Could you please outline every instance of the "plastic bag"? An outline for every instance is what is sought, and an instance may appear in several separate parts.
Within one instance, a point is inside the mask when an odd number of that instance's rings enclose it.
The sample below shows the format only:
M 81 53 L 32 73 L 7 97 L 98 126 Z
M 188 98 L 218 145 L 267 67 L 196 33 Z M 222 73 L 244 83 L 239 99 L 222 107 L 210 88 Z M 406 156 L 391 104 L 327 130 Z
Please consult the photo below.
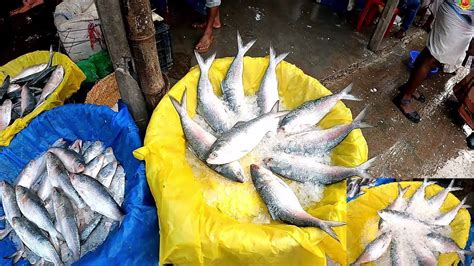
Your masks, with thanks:
M 346 264 L 346 243 L 345 226 L 334 228 L 342 242 L 338 242 L 317 228 L 304 228 L 273 222 L 269 224 L 240 223 L 225 213 L 236 211 L 245 215 L 255 208 L 267 210 L 250 181 L 240 184 L 222 181 L 222 177 L 215 175 L 206 182 L 195 177 L 189 163 L 185 157 L 185 142 L 179 118 L 166 95 L 155 110 L 147 130 L 144 147 L 134 152 L 135 157 L 146 161 L 147 178 L 159 210 L 160 232 L 160 264 L 171 263 L 180 265 L 326 265 L 326 254 L 342 265 Z M 304 74 L 300 69 L 286 62 L 282 62 L 277 68 L 280 97 L 286 107 L 293 109 L 308 100 L 318 98 L 331 93 L 316 80 Z M 319 218 L 330 220 L 346 220 L 346 186 L 345 181 L 326 187 L 322 200 L 307 209 L 309 213 Z M 332 162 L 339 165 L 354 166 L 367 160 L 367 144 L 360 130 L 355 130 L 333 151 Z M 268 58 L 252 58 L 246 57 L 244 63 L 244 86 L 247 95 L 254 95 L 268 65 Z M 196 107 L 196 91 L 199 69 L 195 67 L 167 93 L 179 99 L 186 86 L 188 90 L 187 102 L 189 115 L 194 116 Z M 217 208 L 209 206 L 204 199 L 202 192 L 203 187 L 216 188 L 216 193 L 224 193 L 218 188 L 224 186 L 233 186 L 237 189 L 247 189 L 252 193 L 236 193 Z M 351 121 L 351 111 L 340 101 L 331 113 L 321 121 L 321 126 L 328 127 L 338 124 Z M 210 79 L 216 91 L 225 75 L 233 58 L 215 59 L 210 72 Z
M 42 105 L 26 116 L 20 119 L 16 119 L 14 123 L 0 132 L 0 146 L 7 146 L 15 135 L 21 130 L 26 127 L 31 120 L 39 114 L 46 110 L 48 110 L 63 104 L 66 99 L 79 90 L 81 84 L 85 77 L 81 70 L 65 55 L 59 53 L 55 53 L 53 59 L 52 65 L 61 64 L 65 72 L 63 80 L 58 87 L 46 100 Z M 8 74 L 13 77 L 20 73 L 24 68 L 38 64 L 47 63 L 49 58 L 49 51 L 36 51 L 19 57 L 3 66 L 0 69 L 0 78 L 1 84 Z
M 117 113 L 105 106 L 87 105 L 66 105 L 44 113 L 32 121 L 29 126 L 16 136 L 9 147 L 5 148 L 0 154 L 0 180 L 7 180 L 13 184 L 17 175 L 29 161 L 48 149 L 49 145 L 59 138 L 63 138 L 70 141 L 78 138 L 84 140 L 101 140 L 105 145 L 113 148 L 116 158 L 123 166 L 126 172 L 126 180 L 125 199 L 123 205 L 126 216 L 121 226 L 110 233 L 105 242 L 94 251 L 89 253 L 74 264 L 76 265 L 152 265 L 158 262 L 158 225 L 155 205 L 147 185 L 144 169 L 144 165 L 132 157 L 132 151 L 142 144 L 135 124 L 124 104 L 120 106 L 121 110 Z M 11 262 L 2 258 L 14 252 L 14 247 L 8 238 L 0 242 L 0 265 L 6 265 Z M 0 217 L 4 210 L 0 208 Z
M 384 208 L 396 198 L 398 194 L 398 189 L 397 182 L 393 182 L 368 189 L 366 193 L 348 203 L 347 226 L 347 234 L 351 236 L 348 240 L 347 244 L 348 250 L 348 263 L 354 262 L 364 249 L 366 244 L 375 239 L 378 229 L 378 211 Z M 470 225 L 470 213 L 465 209 L 461 209 L 454 220 L 450 223 L 451 229 L 451 237 L 460 247 L 464 247 L 469 237 Z M 460 261 L 456 253 L 447 253 L 439 256 L 438 265 L 456 265 Z M 460 203 L 459 199 L 450 193 L 442 206 L 441 211 L 443 212 L 451 209 Z M 405 198 L 411 197 L 423 182 L 416 181 L 414 182 L 400 182 L 403 188 L 410 185 Z M 440 185 L 431 185 L 425 189 L 426 198 L 431 197 L 443 189 Z M 375 265 L 372 263 L 366 265 Z

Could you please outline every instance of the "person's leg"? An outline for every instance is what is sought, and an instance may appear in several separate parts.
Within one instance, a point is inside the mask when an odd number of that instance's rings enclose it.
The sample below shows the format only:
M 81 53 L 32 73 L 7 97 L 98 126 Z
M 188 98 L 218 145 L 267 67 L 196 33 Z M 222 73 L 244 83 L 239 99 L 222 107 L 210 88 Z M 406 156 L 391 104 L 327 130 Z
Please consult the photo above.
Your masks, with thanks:
M 406 32 L 413 23 L 416 17 L 418 10 L 419 9 L 421 4 L 419 0 L 406 0 L 406 7 L 404 11 L 405 16 L 400 30 L 396 35 L 400 38 L 404 37 L 406 34 Z
M 209 13 L 208 12 L 208 17 L 206 18 L 207 20 L 203 22 L 197 22 L 192 24 L 192 27 L 198 29 L 206 29 L 206 28 L 208 24 L 209 17 Z M 218 8 L 217 14 L 212 24 L 213 28 L 216 29 L 220 28 L 222 25 L 221 26 L 220 16 L 220 12 Z
M 219 16 L 219 6 L 214 6 L 216 7 L 210 7 L 208 10 L 208 17 L 206 27 L 203 35 L 198 43 L 195 47 L 196 50 L 200 53 L 204 53 L 208 51 L 211 44 L 213 40 L 213 28 L 214 22 Z

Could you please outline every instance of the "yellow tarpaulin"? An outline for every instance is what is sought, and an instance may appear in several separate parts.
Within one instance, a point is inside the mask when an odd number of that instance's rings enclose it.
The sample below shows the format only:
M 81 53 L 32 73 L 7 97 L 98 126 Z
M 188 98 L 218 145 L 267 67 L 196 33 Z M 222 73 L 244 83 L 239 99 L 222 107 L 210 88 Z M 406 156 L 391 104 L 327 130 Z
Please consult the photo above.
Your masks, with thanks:
M 160 227 L 160 264 L 171 263 L 178 265 L 326 265 L 326 255 L 342 265 L 346 264 L 346 226 L 335 228 L 341 244 L 317 228 L 304 228 L 273 222 L 269 224 L 255 224 L 250 222 L 255 210 L 267 210 L 249 180 L 242 184 L 224 180 L 221 176 L 211 172 L 195 173 L 186 157 L 185 141 L 179 118 L 166 95 L 154 111 L 145 137 L 144 146 L 134 152 L 135 157 L 146 162 L 146 170 L 148 182 L 157 204 Z M 306 101 L 330 94 L 330 92 L 315 79 L 304 74 L 300 69 L 286 62 L 282 62 L 277 68 L 280 97 L 285 107 L 292 109 Z M 346 221 L 346 186 L 345 181 L 326 187 L 322 200 L 306 210 L 311 214 L 322 219 L 340 221 Z M 340 145 L 333 150 L 332 162 L 339 165 L 356 166 L 367 160 L 367 144 L 360 130 L 354 130 Z M 268 58 L 246 58 L 244 62 L 244 86 L 246 95 L 255 95 L 268 64 Z M 186 86 L 188 90 L 187 101 L 189 114 L 194 117 L 196 106 L 196 89 L 199 76 L 199 69 L 195 67 L 167 93 L 179 99 Z M 332 112 L 320 123 L 323 128 L 351 121 L 351 111 L 340 101 Z M 216 93 L 220 95 L 220 83 L 224 77 L 233 58 L 216 59 L 209 74 Z M 204 191 L 213 191 L 219 203 L 211 206 L 206 203 Z M 236 221 L 236 214 L 248 219 L 248 222 Z
M 52 63 L 53 66 L 59 64 L 64 68 L 64 76 L 63 80 L 55 91 L 49 96 L 45 102 L 28 115 L 22 118 L 16 119 L 14 123 L 0 132 L 0 146 L 7 146 L 15 135 L 24 128 L 25 128 L 32 119 L 44 111 L 62 105 L 66 99 L 67 99 L 80 88 L 80 84 L 85 80 L 85 76 L 81 70 L 65 55 L 55 52 Z M 49 58 L 49 51 L 36 51 L 19 57 L 0 67 L 0 82 L 1 84 L 8 74 L 13 77 L 20 73 L 23 69 L 31 66 L 48 62 Z
M 347 234 L 351 236 L 348 240 L 348 262 L 353 263 L 362 252 L 367 244 L 376 238 L 378 230 L 378 222 L 379 220 L 377 212 L 388 206 L 398 196 L 398 183 L 395 182 L 368 189 L 365 194 L 348 203 L 347 226 Z M 450 224 L 451 230 L 451 238 L 462 248 L 465 246 L 469 236 L 470 222 L 470 213 L 465 209 L 461 209 Z M 456 265 L 459 261 L 458 255 L 454 253 L 447 253 L 439 256 L 438 265 Z M 459 199 L 450 193 L 440 209 L 442 213 L 451 209 L 460 203 Z M 410 186 L 405 194 L 405 198 L 411 197 L 422 183 L 417 181 L 415 182 L 399 182 L 403 188 Z M 431 185 L 425 189 L 426 198 L 432 197 L 444 188 L 437 185 Z M 366 265 L 375 265 L 372 263 Z

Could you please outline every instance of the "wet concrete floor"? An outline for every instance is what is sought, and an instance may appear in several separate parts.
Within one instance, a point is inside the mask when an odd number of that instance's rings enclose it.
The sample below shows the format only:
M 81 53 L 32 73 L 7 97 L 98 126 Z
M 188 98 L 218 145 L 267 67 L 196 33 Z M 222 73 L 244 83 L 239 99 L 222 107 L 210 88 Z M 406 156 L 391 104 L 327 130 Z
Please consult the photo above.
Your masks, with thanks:
M 354 81 L 355 87 L 353 93 L 366 100 L 362 102 L 346 102 L 355 115 L 366 105 L 370 105 L 370 114 L 367 121 L 377 127 L 363 131 L 369 145 L 369 157 L 380 156 L 372 172 L 376 176 L 387 176 L 405 179 L 429 177 L 466 178 L 474 176 L 474 153 L 467 150 L 461 122 L 456 113 L 456 104 L 452 95 L 444 89 L 446 81 L 453 75 L 447 74 L 436 75 L 425 81 L 421 89 L 429 100 L 423 104 L 417 103 L 416 109 L 422 114 L 422 123 L 414 124 L 404 118 L 392 102 L 392 98 L 397 94 L 397 88 L 408 79 L 409 72 L 406 66 L 409 51 L 413 49 L 422 50 L 426 41 L 426 33 L 416 28 L 410 30 L 408 37 L 402 41 L 389 38 L 385 39 L 380 52 L 376 54 L 366 49 L 371 30 L 366 30 L 362 33 L 354 33 L 354 27 L 347 17 L 337 14 L 325 7 L 308 0 L 287 1 L 279 0 L 239 1 L 223 1 L 221 8 L 222 28 L 215 31 L 216 42 L 209 54 L 217 50 L 217 57 L 233 56 L 236 51 L 236 30 L 240 31 L 245 42 L 256 37 L 257 42 L 248 53 L 249 56 L 264 56 L 268 54 L 268 46 L 272 42 L 277 52 L 291 52 L 286 60 L 298 66 L 306 73 L 318 79 L 330 90 L 337 91 Z M 196 64 L 193 54 L 193 48 L 200 36 L 201 32 L 190 27 L 195 18 L 187 8 L 180 5 L 171 9 L 172 23 L 173 49 L 175 65 L 168 75 L 175 81 L 182 77 L 192 65 Z

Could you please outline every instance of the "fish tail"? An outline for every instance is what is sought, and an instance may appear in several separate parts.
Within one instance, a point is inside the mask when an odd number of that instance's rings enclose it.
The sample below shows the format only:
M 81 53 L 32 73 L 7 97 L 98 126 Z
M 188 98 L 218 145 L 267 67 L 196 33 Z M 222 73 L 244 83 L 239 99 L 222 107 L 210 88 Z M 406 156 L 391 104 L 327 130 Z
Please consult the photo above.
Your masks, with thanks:
M 286 58 L 289 53 L 284 53 L 278 56 L 276 56 L 276 54 L 272 45 L 270 45 L 270 65 L 274 67 L 276 67 L 280 62 Z
M 351 91 L 353 87 L 353 83 L 351 83 L 344 89 L 339 93 L 340 97 L 340 99 L 357 101 L 361 101 L 363 100 L 355 96 L 350 94 Z
M 202 73 L 204 73 L 202 72 L 208 73 L 209 69 L 210 69 L 213 62 L 216 56 L 216 53 L 213 53 L 208 59 L 204 60 L 203 58 L 198 52 L 194 51 L 194 53 L 200 69 Z
M 372 166 L 372 165 L 376 160 L 379 157 L 377 156 L 370 159 L 364 163 L 356 167 L 356 174 L 361 177 L 364 178 L 372 178 L 372 177 L 368 172 L 368 171 Z
M 251 41 L 244 45 L 241 37 L 239 31 L 237 31 L 238 49 L 238 54 L 243 57 L 246 52 L 250 49 L 255 42 L 256 41 L 255 39 Z
M 343 222 L 333 221 L 329 221 L 317 219 L 315 217 L 315 226 L 319 227 L 321 230 L 325 232 L 333 238 L 339 242 L 340 242 L 339 238 L 338 237 L 334 230 L 333 231 L 332 227 L 336 227 L 345 225 L 347 223 Z
M 187 108 L 186 99 L 187 89 L 186 87 L 181 98 L 181 102 L 178 102 L 178 100 L 172 96 L 170 95 L 169 97 L 173 105 L 176 110 L 180 115 L 184 115 L 186 112 Z
M 6 236 L 10 235 L 9 234 L 12 230 L 12 228 L 10 227 L 8 228 L 7 228 L 0 230 L 0 240 L 3 240 Z
M 13 263 L 16 264 L 22 257 L 25 251 L 25 250 L 26 249 L 22 248 L 18 250 L 12 254 L 4 257 L 2 258 L 7 259 L 12 259 Z
M 471 252 L 470 250 L 470 254 L 468 254 L 468 252 L 464 250 L 461 250 L 457 252 L 459 258 L 461 263 L 461 265 L 466 265 L 465 262 L 465 255 L 468 255 L 473 254 L 472 250 Z
M 368 110 L 368 106 L 367 106 L 360 112 L 354 120 L 353 124 L 355 128 L 369 128 L 373 127 L 373 126 L 363 121 L 365 118 L 367 114 Z
M 54 54 L 53 50 L 53 46 L 51 45 L 50 44 L 49 54 L 49 58 L 46 69 L 52 65 L 53 56 Z

